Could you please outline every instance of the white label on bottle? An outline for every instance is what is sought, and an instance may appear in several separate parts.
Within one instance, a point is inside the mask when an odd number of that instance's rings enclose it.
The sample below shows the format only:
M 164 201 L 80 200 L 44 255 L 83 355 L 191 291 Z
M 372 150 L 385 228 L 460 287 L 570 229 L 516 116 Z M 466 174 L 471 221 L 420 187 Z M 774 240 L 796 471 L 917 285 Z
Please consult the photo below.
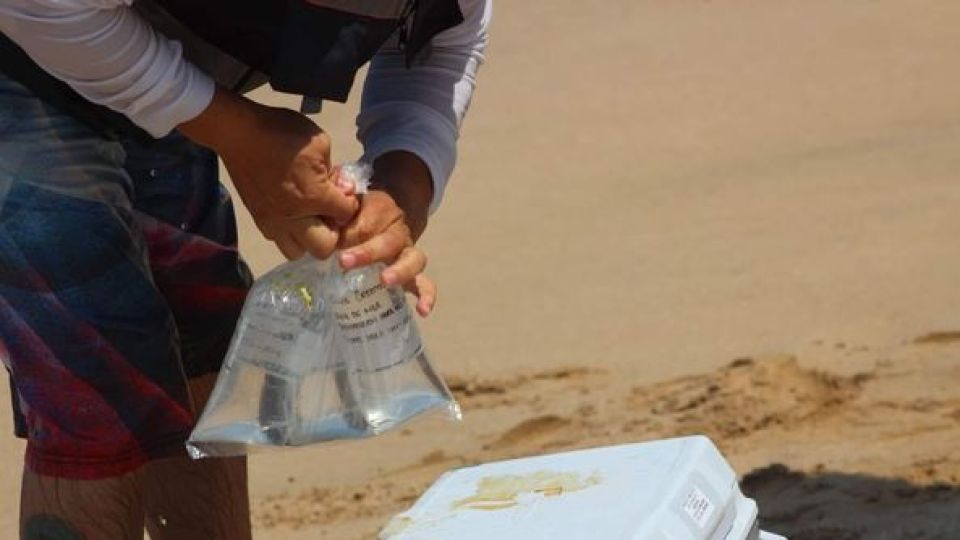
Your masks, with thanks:
M 235 352 L 236 360 L 258 366 L 275 375 L 288 376 L 293 375 L 287 365 L 289 353 L 292 349 L 297 336 L 294 332 L 299 331 L 297 318 L 282 315 L 259 306 L 247 310 L 243 332 Z
M 419 351 L 420 343 L 402 290 L 386 288 L 381 283 L 375 283 L 359 290 L 348 294 L 335 304 L 333 311 L 338 323 L 343 339 L 343 346 L 348 357 L 364 358 L 366 362 L 362 364 L 352 363 L 356 366 L 378 371 L 387 369 L 412 358 Z
M 692 520 L 701 528 L 705 528 L 709 522 L 715 510 L 715 505 L 696 485 L 687 496 L 683 505 L 683 509 Z
M 269 373 L 278 376 L 293 377 L 319 367 L 318 362 L 309 362 L 295 351 L 298 340 L 309 335 L 315 335 L 322 332 L 324 304 L 317 292 L 295 276 L 281 276 L 270 283 L 270 287 L 254 291 L 248 299 L 243 311 L 239 325 L 239 339 L 232 354 L 231 359 L 260 367 Z

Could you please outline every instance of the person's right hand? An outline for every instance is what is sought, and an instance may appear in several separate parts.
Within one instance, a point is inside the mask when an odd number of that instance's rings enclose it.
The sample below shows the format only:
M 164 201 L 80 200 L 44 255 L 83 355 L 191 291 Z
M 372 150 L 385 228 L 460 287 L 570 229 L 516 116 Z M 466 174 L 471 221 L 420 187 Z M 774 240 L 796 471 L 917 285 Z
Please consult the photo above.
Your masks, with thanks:
M 220 155 L 243 202 L 250 212 L 264 236 L 275 241 L 287 257 L 304 250 L 325 258 L 337 243 L 336 229 L 354 216 L 359 207 L 359 200 L 353 195 L 352 186 L 340 184 L 330 160 L 330 139 L 316 124 L 295 111 L 264 106 L 219 88 L 210 104 L 198 117 L 179 126 L 180 131 L 195 142 L 211 148 Z
M 322 260 L 330 256 L 337 247 L 341 239 L 341 225 L 328 218 L 316 216 L 306 216 L 302 217 L 269 217 L 258 220 L 257 224 L 263 235 L 274 242 L 281 253 L 289 260 L 298 259 L 308 252 L 315 257 Z M 339 168 L 335 168 L 333 175 L 338 179 L 334 183 L 345 196 L 355 196 L 355 187 L 351 182 L 339 182 Z

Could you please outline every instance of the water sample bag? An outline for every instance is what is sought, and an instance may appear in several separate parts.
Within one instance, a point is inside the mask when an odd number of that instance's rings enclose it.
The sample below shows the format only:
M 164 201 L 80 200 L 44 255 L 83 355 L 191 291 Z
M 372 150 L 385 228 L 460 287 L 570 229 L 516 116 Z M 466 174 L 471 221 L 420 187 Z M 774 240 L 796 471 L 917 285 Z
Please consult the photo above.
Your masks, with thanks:
M 246 454 L 255 447 L 300 446 L 319 442 L 364 438 L 381 434 L 427 411 L 441 411 L 458 420 L 461 413 L 447 386 L 432 367 L 402 288 L 384 286 L 379 279 L 383 264 L 343 272 L 333 257 L 323 262 L 308 255 L 279 266 L 256 281 L 247 298 L 215 388 L 186 446 L 192 458 Z M 347 164 L 340 173 L 354 179 L 360 193 L 370 176 L 370 166 Z

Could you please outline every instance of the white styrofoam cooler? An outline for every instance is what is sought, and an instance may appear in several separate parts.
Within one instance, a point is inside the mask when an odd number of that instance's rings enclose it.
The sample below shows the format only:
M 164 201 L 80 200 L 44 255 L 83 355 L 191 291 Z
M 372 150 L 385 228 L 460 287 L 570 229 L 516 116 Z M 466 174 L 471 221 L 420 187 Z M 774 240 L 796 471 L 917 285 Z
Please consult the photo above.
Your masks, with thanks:
M 734 472 L 708 437 L 698 436 L 570 452 L 487 464 L 447 472 L 408 511 L 396 516 L 380 534 L 380 540 L 684 540 L 774 540 L 781 537 L 758 531 L 756 503 L 741 494 Z

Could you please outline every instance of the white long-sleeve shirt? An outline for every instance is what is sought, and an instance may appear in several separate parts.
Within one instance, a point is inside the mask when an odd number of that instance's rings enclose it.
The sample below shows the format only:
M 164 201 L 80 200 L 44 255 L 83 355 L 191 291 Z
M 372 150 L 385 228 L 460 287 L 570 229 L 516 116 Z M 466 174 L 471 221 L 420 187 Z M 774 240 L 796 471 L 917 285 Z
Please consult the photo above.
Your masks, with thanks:
M 215 84 L 212 76 L 184 58 L 182 44 L 158 32 L 132 6 L 134 0 L 4 0 L 0 6 L 0 31 L 19 44 L 43 69 L 68 84 L 84 98 L 122 113 L 157 138 L 201 113 L 211 101 Z M 365 149 L 365 158 L 371 160 L 388 151 L 407 150 L 419 156 L 430 170 L 434 184 L 433 208 L 437 207 L 456 160 L 456 139 L 474 89 L 476 75 L 486 47 L 492 0 L 459 0 L 465 22 L 434 37 L 431 54 L 408 70 L 404 65 L 404 57 L 391 42 L 374 57 L 365 83 L 358 124 L 358 136 Z

